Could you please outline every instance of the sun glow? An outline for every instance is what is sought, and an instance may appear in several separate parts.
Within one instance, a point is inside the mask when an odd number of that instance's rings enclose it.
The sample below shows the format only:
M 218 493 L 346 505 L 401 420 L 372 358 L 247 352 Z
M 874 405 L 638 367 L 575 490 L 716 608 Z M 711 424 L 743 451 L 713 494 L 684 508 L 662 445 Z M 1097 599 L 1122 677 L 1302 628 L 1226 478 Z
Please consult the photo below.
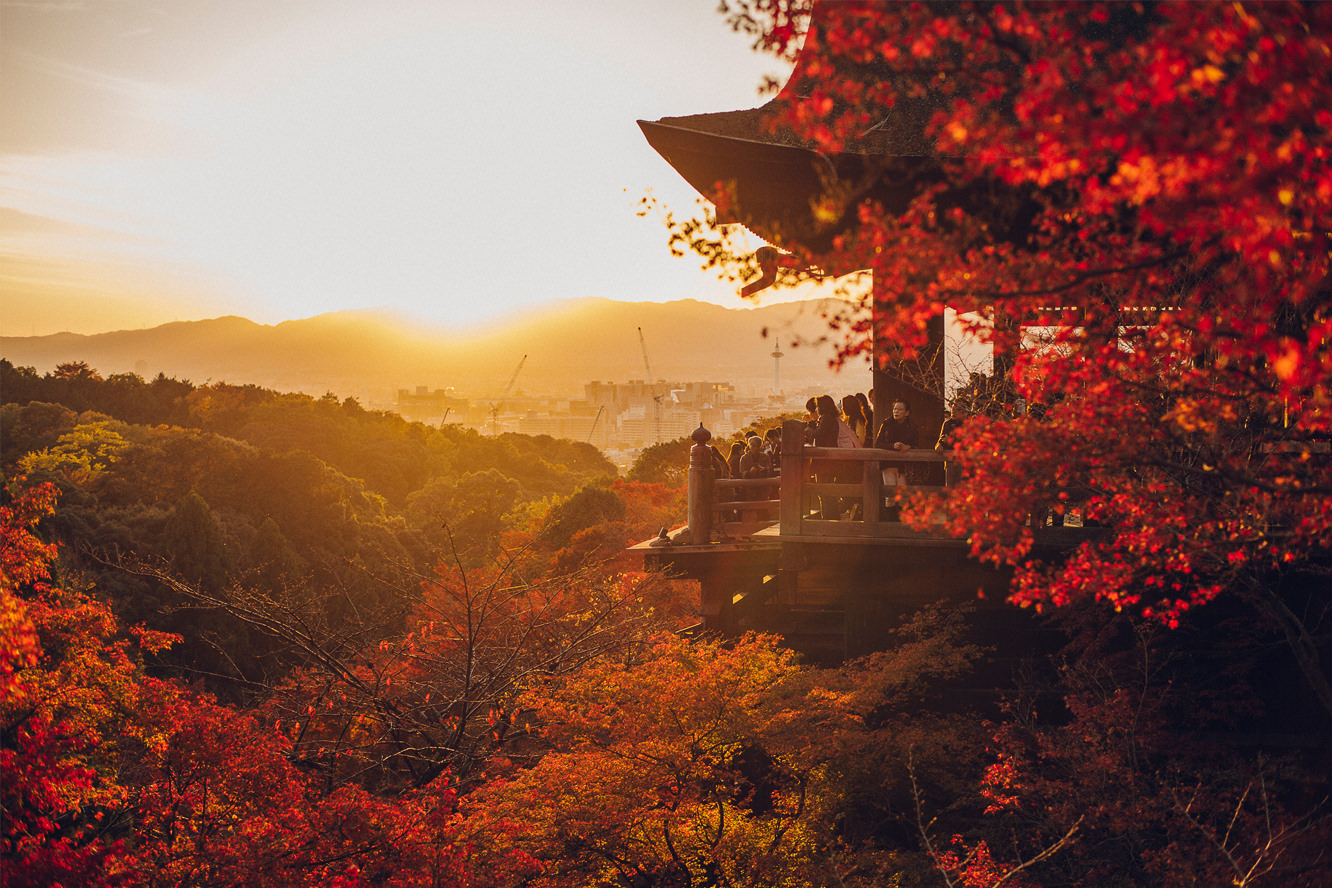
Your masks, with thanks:
M 751 95 L 744 102 L 690 90 L 662 98 L 695 47 L 649 30 L 663 14 L 642 8 L 637 19 L 596 3 L 559 17 L 532 3 L 419 5 L 409 4 L 389 19 L 355 4 L 334 3 L 277 18 L 254 39 L 218 26 L 221 50 L 191 32 L 216 58 L 198 61 L 175 83 L 136 81 L 62 67 L 58 74 L 123 106 L 122 124 L 141 135 L 89 139 L 77 151 L 6 152 L 0 172 L 0 204 L 17 214 L 1 245 L 7 259 L 22 258 L 30 270 L 58 263 L 62 270 L 41 285 L 6 268 L 2 273 L 10 321 L 41 312 L 77 278 L 83 291 L 101 291 L 108 305 L 145 308 L 136 292 L 176 290 L 194 317 L 233 313 L 268 322 L 350 308 L 390 306 L 432 321 L 463 325 L 540 300 L 591 295 L 655 301 L 686 297 L 736 301 L 731 286 L 701 276 L 691 260 L 670 260 L 659 224 L 634 216 L 635 202 L 648 187 L 676 207 L 691 203 L 694 195 L 643 141 L 633 122 L 640 117 L 756 104 L 752 91 L 771 64 L 752 57 L 741 75 Z M 105 272 L 114 265 L 138 270 L 123 282 Z M 700 24 L 734 38 L 699 9 Z M 214 309 L 194 311 L 203 299 Z

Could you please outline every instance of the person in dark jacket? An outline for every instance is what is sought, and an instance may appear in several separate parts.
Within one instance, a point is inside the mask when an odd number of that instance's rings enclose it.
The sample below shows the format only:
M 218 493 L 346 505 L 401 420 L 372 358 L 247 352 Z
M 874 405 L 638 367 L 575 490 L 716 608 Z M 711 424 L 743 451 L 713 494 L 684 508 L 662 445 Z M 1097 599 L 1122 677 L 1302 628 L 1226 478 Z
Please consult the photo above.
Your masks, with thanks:
M 896 399 L 892 406 L 892 415 L 881 424 L 874 443 L 876 449 L 903 451 L 919 447 L 920 432 L 910 415 L 910 405 L 903 399 Z
M 893 402 L 890 417 L 881 424 L 875 439 L 875 448 L 902 452 L 920 447 L 920 431 L 910 416 L 910 405 L 900 397 Z M 917 481 L 916 464 L 888 460 L 882 463 L 884 487 L 891 489 Z M 898 509 L 891 505 L 884 515 L 889 520 L 895 520 Z
M 956 432 L 968 417 L 965 408 L 959 405 L 954 405 L 952 412 L 944 421 L 941 426 L 940 434 L 935 446 L 935 451 L 942 454 L 949 454 L 954 450 L 956 442 Z M 961 480 L 961 468 L 956 459 L 947 459 L 945 463 L 945 484 L 949 486 L 955 486 Z
M 807 400 L 805 407 L 805 444 L 813 446 L 814 442 L 815 433 L 818 423 L 818 417 L 817 398 L 812 397 Z
M 730 468 L 726 458 L 721 452 L 716 445 L 709 444 L 709 448 L 713 457 L 714 477 L 718 479 L 730 478 Z
M 813 445 L 821 447 L 838 447 L 840 413 L 835 400 L 829 395 L 821 395 L 816 400 L 816 416 Z
M 781 427 L 768 429 L 764 436 L 764 451 L 768 457 L 771 474 L 775 476 L 779 475 L 781 470 Z
M 758 435 L 752 435 L 747 440 L 747 448 L 740 459 L 740 477 L 747 479 L 757 479 L 765 477 L 769 474 L 769 462 L 766 454 L 763 450 L 763 441 Z
M 824 394 L 816 398 L 817 421 L 815 426 L 813 445 L 819 447 L 838 447 L 841 423 L 841 417 L 836 401 L 829 395 Z M 830 460 L 814 460 L 813 468 L 815 482 L 835 483 L 839 481 L 838 463 Z M 820 496 L 820 516 L 826 520 L 835 520 L 840 517 L 842 503 L 839 497 Z

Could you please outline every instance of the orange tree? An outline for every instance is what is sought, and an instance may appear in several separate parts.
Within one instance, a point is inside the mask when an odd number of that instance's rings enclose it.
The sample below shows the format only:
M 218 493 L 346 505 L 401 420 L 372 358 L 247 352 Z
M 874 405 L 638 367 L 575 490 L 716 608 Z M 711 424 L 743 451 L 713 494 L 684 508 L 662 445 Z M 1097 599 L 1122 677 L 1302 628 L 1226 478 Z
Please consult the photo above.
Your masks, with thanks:
M 471 848 L 459 835 L 454 786 L 446 776 L 391 799 L 379 798 L 352 784 L 329 791 L 302 769 L 290 738 L 246 714 L 144 673 L 138 662 L 143 651 L 158 651 L 176 638 L 146 631 L 124 632 L 109 608 L 87 593 L 53 580 L 55 547 L 41 541 L 34 529 L 53 507 L 53 487 L 40 484 L 0 504 L 0 838 L 0 885 L 218 885 L 484 885 L 508 883 L 536 870 L 526 857 Z
M 1332 694 L 1314 625 L 1325 608 L 1332 530 L 1332 397 L 1332 288 L 1328 236 L 1332 219 L 1332 7 L 1320 3 L 954 4 L 848 2 L 816 5 L 811 39 L 799 42 L 811 10 L 800 0 L 735 0 L 724 4 L 732 24 L 768 50 L 800 61 L 791 84 L 764 111 L 772 139 L 837 159 L 861 154 L 860 179 L 831 181 L 813 211 L 813 233 L 786 238 L 787 266 L 870 270 L 874 287 L 840 317 L 842 359 L 871 355 L 881 364 L 915 355 L 926 342 L 926 322 L 948 306 L 969 312 L 971 332 L 989 343 L 1029 410 L 970 420 L 956 434 L 966 478 L 941 504 L 915 502 L 915 519 L 945 514 L 949 531 L 970 540 L 975 555 L 1016 566 L 1012 600 L 1041 609 L 1097 600 L 1174 626 L 1191 609 L 1223 596 L 1245 603 L 1289 643 L 1315 704 L 1332 715 Z M 1102 530 L 1059 564 L 1031 558 L 1039 516 L 1076 509 Z M 743 260 L 718 256 L 723 242 L 697 222 L 674 227 L 672 235 L 743 274 Z M 734 214 L 736 195 L 718 190 L 718 207 Z
M 892 649 L 829 671 L 801 666 L 775 636 L 751 636 L 725 643 L 663 635 L 528 684 L 516 722 L 528 728 L 534 761 L 491 761 L 491 781 L 462 801 L 470 844 L 500 853 L 526 853 L 543 867 L 533 885 L 640 885 L 835 886 L 933 883 L 932 859 L 913 840 L 912 780 L 936 795 L 973 788 L 983 773 L 984 724 L 975 718 L 922 709 L 946 684 L 967 675 L 981 650 L 959 640 L 960 614 L 938 610 L 923 612 L 904 625 Z M 946 821 L 954 831 L 977 816 L 951 810 Z
M 822 847 L 827 838 L 812 815 L 810 792 L 815 773 L 802 746 L 814 737 L 812 714 L 828 709 L 813 697 L 797 706 L 781 688 L 799 675 L 793 655 L 766 638 L 749 638 L 728 647 L 665 635 L 623 653 L 535 683 L 525 697 L 524 718 L 541 737 L 547 751 L 531 766 L 494 780 L 469 800 L 479 845 L 530 854 L 544 866 L 538 885 L 635 884 L 690 884 L 745 885 L 826 884 Z M 789 730 L 791 721 L 802 723 L 806 730 Z

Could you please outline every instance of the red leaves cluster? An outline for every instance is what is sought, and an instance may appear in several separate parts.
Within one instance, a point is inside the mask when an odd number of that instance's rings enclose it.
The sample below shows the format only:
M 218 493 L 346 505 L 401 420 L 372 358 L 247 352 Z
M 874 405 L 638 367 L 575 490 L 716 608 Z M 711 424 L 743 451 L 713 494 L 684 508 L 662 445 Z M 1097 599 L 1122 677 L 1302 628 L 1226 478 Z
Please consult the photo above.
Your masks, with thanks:
M 248 716 L 176 685 L 147 677 L 107 605 L 49 582 L 54 551 L 34 534 L 35 523 L 52 508 L 52 490 L 41 486 L 0 508 L 0 614 L 0 660 L 5 666 L 0 718 L 0 791 L 4 801 L 0 835 L 0 884 L 9 885 L 481 885 L 527 870 L 522 858 L 488 855 L 485 866 L 473 866 L 477 853 L 458 833 L 454 791 L 445 777 L 397 799 L 379 798 L 352 784 L 331 791 L 294 765 L 290 740 Z M 137 631 L 141 650 L 158 650 L 170 639 Z
M 820 6 L 796 70 L 800 88 L 785 90 L 773 125 L 826 152 L 870 150 L 876 131 L 920 125 L 934 156 L 923 160 L 914 200 L 892 211 L 867 200 L 829 253 L 801 257 L 811 267 L 870 269 L 875 280 L 860 321 L 842 323 L 842 357 L 911 355 L 925 340 L 925 320 L 948 306 L 971 313 L 970 330 L 1008 358 L 1016 392 L 1034 411 L 965 426 L 959 437 L 968 479 L 948 504 L 948 525 L 981 555 L 1023 566 L 1014 594 L 1022 603 L 1058 605 L 1095 596 L 1173 621 L 1182 610 L 1266 572 L 1289 570 L 1325 556 L 1332 545 L 1332 347 L 1332 112 L 1332 8 L 1324 4 L 1128 3 L 892 4 L 847 2 Z M 1101 524 L 1103 535 L 1060 568 L 1025 563 L 1038 530 L 1028 523 L 1054 510 Z M 790 18 L 803 3 L 744 5 L 755 17 Z M 1047 341 L 1034 347 L 1030 330 L 1041 330 Z

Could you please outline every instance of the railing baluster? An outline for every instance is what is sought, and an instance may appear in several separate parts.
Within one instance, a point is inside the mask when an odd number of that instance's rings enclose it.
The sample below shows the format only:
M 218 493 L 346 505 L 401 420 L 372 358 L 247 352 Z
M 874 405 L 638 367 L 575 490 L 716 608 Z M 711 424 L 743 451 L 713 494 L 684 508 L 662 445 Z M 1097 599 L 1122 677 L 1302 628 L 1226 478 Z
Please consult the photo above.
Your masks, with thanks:
M 874 525 L 880 523 L 883 500 L 882 473 L 879 463 L 871 461 L 862 462 L 863 474 L 862 518 L 866 524 Z
M 690 451 L 687 496 L 689 538 L 691 545 L 705 545 L 711 541 L 711 528 L 714 472 L 712 450 L 707 446 L 712 434 L 701 424 L 690 437 L 696 442 Z
M 803 455 L 805 424 L 795 420 L 785 420 L 782 426 L 781 451 L 781 503 L 779 515 L 780 531 L 784 535 L 800 535 L 803 526 L 805 469 Z

